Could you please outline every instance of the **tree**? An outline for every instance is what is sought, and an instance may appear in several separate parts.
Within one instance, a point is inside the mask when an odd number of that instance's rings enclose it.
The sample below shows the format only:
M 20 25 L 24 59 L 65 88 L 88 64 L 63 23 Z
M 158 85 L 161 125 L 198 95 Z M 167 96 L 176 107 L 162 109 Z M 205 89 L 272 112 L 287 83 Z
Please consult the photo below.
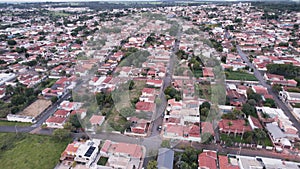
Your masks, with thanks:
M 72 115 L 69 117 L 69 121 L 72 125 L 73 126 L 76 128 L 81 128 L 81 124 L 79 120 L 78 119 L 77 115 Z
M 152 160 L 150 161 L 149 162 L 147 166 L 147 169 L 158 169 L 157 164 L 158 166 L 157 161 L 153 160 Z
M 201 137 L 201 143 L 205 144 L 209 144 L 213 139 L 213 137 L 211 133 L 206 132 L 202 134 Z
M 55 96 L 51 98 L 51 100 L 52 104 L 56 103 L 58 99 L 59 98 Z
M 57 129 L 55 130 L 54 130 L 53 134 L 54 138 L 55 138 L 60 141 L 64 140 L 70 137 L 70 131 L 69 131 L 65 129 Z
M 200 109 L 205 108 L 209 109 L 210 111 L 211 106 L 209 102 L 206 101 L 204 102 L 200 105 Z
M 244 105 L 243 103 L 242 109 L 242 113 L 243 111 L 246 115 L 250 115 L 256 117 L 257 117 L 256 110 L 256 108 L 255 107 L 250 105 L 251 104 L 246 103 Z
M 264 140 L 267 136 L 266 132 L 264 130 L 260 129 L 255 129 L 254 132 L 254 137 L 257 139 L 254 139 L 258 141 L 257 144 L 259 144 L 259 141 Z
M 276 105 L 274 100 L 269 98 L 266 98 L 265 103 L 264 101 L 264 106 L 274 108 L 276 108 Z
M 67 122 L 63 125 L 64 129 L 71 131 L 74 131 L 75 129 L 75 127 L 71 124 L 73 123 Z
M 125 107 L 120 110 L 120 114 L 125 117 L 129 117 L 133 115 L 135 111 L 132 107 Z
M 14 40 L 8 40 L 7 43 L 8 45 L 13 46 L 17 44 L 18 43 Z
M 133 80 L 130 80 L 129 85 L 129 90 L 132 90 L 135 84 Z

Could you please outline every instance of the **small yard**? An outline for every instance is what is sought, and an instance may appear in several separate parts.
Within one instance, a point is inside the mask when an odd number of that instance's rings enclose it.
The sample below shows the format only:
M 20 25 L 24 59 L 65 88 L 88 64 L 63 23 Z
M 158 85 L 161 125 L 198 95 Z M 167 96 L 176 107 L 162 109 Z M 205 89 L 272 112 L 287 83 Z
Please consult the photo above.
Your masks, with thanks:
M 20 133 L 17 134 L 13 133 L 0 133 L 0 159 L 1 157 L 0 163 L 1 169 L 12 169 L 37 168 L 50 169 L 54 168 L 59 161 L 60 155 L 67 145 L 69 141 L 63 141 L 59 142 L 50 136 L 45 136 L 35 135 Z
M 246 73 L 248 72 L 236 71 L 225 71 L 226 79 L 231 80 L 236 80 L 251 81 L 257 81 L 256 77 L 252 74 Z
M 258 139 L 258 134 L 255 134 L 260 132 L 255 131 L 251 131 L 253 132 L 246 132 L 242 135 L 244 136 L 231 134 L 230 135 L 222 133 L 221 135 L 220 133 L 220 139 L 223 141 L 225 141 L 227 146 L 231 146 L 235 143 L 255 144 L 259 145 L 268 146 L 273 146 L 272 142 L 268 136 L 266 134 L 265 137 L 260 137 L 262 138 Z

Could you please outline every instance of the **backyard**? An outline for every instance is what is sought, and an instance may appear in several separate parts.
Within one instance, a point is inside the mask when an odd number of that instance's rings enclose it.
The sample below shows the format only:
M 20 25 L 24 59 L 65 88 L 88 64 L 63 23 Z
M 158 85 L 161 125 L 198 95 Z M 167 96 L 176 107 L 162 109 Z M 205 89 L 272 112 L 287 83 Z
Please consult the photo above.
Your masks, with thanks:
M 45 136 L 35 135 L 20 133 L 17 134 L 13 133 L 0 133 L 0 150 L 1 148 L 0 155 L 0 165 L 2 169 L 15 169 L 34 168 L 53 169 L 59 161 L 60 155 L 67 145 L 69 141 L 63 141 L 59 142 L 50 136 Z
M 251 81 L 257 81 L 256 77 L 252 74 L 246 73 L 248 72 L 236 71 L 225 71 L 226 79 L 231 80 L 236 80 Z

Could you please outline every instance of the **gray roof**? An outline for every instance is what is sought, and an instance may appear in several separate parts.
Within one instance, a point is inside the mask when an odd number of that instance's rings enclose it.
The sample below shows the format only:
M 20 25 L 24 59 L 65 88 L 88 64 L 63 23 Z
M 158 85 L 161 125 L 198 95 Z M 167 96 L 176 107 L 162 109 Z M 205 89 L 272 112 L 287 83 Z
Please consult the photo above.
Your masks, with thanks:
M 157 161 L 158 165 L 158 169 L 173 169 L 174 153 L 174 151 L 170 149 L 166 148 L 160 148 L 159 151 Z

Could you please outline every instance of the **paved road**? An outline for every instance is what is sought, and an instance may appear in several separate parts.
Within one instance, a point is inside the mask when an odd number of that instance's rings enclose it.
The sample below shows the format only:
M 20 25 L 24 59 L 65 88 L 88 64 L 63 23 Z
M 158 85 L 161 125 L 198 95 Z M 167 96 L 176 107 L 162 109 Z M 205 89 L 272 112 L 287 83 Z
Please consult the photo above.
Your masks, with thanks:
M 289 109 L 286 105 L 287 104 L 283 103 L 281 99 L 279 99 L 277 94 L 273 91 L 271 86 L 268 84 L 266 82 L 263 77 L 263 76 L 258 70 L 249 60 L 246 54 L 241 50 L 239 46 L 237 46 L 237 49 L 238 53 L 246 63 L 248 66 L 254 70 L 254 74 L 257 79 L 258 79 L 260 84 L 268 89 L 269 95 L 270 93 L 273 97 L 277 106 L 282 109 L 289 118 L 290 120 L 296 128 L 300 131 L 300 124 L 296 118 L 294 117 Z
M 179 31 L 170 55 L 170 60 L 168 63 L 167 68 L 167 72 L 164 78 L 163 79 L 163 85 L 160 89 L 160 94 L 159 92 L 158 99 L 159 97 L 161 101 L 161 105 L 157 105 L 157 109 L 152 118 L 153 119 L 152 123 L 153 123 L 150 137 L 159 136 L 160 132 L 158 131 L 157 130 L 158 126 L 162 125 L 163 121 L 163 114 L 167 106 L 167 102 L 165 98 L 164 91 L 167 87 L 171 85 L 173 72 L 174 70 L 174 65 L 176 57 L 175 53 L 178 51 L 180 42 L 181 35 L 181 31 Z
M 227 147 L 227 148 L 222 147 L 218 144 L 212 144 L 208 145 L 196 143 L 192 143 L 192 147 L 197 149 L 200 150 L 202 149 L 213 150 L 217 151 L 221 153 L 240 155 L 250 156 L 254 157 L 257 156 L 273 158 L 277 158 L 286 160 L 287 159 L 295 161 L 300 161 L 300 157 L 295 154 L 291 154 L 275 153 L 277 152 L 261 149 L 248 149 L 236 147 L 235 148 L 231 147 Z
M 37 122 L 31 126 L 26 127 L 8 126 L 0 126 L 0 132 L 30 132 L 35 129 L 41 126 L 49 117 L 50 116 L 57 110 L 57 106 L 63 101 L 67 99 L 67 98 L 71 96 L 71 94 L 72 93 L 68 92 L 55 103 L 52 105 L 45 111 L 43 113 L 39 119 L 37 119 Z

